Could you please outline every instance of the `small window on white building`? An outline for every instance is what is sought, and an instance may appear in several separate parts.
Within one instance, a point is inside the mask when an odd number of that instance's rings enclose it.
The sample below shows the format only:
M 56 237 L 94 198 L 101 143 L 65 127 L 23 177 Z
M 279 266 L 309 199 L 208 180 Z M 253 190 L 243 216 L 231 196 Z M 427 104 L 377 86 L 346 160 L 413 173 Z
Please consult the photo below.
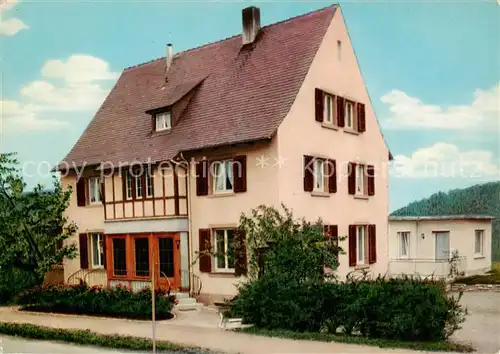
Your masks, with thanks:
M 337 40 L 337 57 L 338 61 L 341 61 L 342 57 L 342 42 L 339 40 Z
M 334 96 L 325 93 L 324 96 L 324 109 L 323 113 L 324 117 L 324 122 L 328 124 L 334 124 L 335 101 Z
M 357 164 L 356 166 L 356 170 L 355 174 L 356 178 L 356 194 L 359 195 L 365 195 L 365 176 L 366 178 L 365 171 L 365 165 Z
M 475 242 L 474 251 L 476 256 L 483 256 L 484 254 L 484 230 L 475 230 Z
M 410 251 L 409 247 L 410 237 L 410 233 L 408 232 L 398 232 L 399 244 L 399 254 L 400 258 L 408 258 L 409 256 Z
M 166 130 L 171 129 L 171 112 L 169 111 L 165 112 L 159 113 L 155 115 L 156 125 L 156 131 L 162 131 Z
M 354 118 L 354 104 L 351 102 L 346 100 L 345 103 L 345 124 L 346 128 L 353 129 L 355 129 Z
M 97 204 L 102 202 L 101 199 L 101 181 L 99 177 L 92 177 L 88 179 L 89 183 L 89 194 L 90 204 Z
M 95 234 L 91 234 L 91 238 L 90 239 L 91 243 L 91 247 L 92 253 L 91 252 L 92 264 L 92 268 L 103 268 L 104 266 L 103 240 L 103 235 L 101 234 L 93 233 Z
M 218 161 L 213 163 L 213 193 L 225 193 L 233 191 L 233 160 L 225 160 L 223 161 Z
M 234 230 L 230 229 L 216 229 L 214 233 L 215 235 L 215 256 L 216 260 L 215 265 L 215 270 L 222 272 L 233 272 L 235 267 L 234 242 Z
M 317 158 L 314 162 L 314 191 L 324 192 L 325 191 L 324 170 L 324 160 L 318 159 Z
M 357 247 L 357 264 L 360 265 L 365 264 L 365 260 L 366 236 L 366 227 L 364 226 L 358 226 L 356 227 Z

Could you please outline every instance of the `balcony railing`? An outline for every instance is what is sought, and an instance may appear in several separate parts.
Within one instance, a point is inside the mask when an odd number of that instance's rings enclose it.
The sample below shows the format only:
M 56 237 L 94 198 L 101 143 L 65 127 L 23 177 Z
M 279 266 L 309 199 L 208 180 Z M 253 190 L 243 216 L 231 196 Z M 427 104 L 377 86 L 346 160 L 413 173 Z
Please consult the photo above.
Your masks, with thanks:
M 413 258 L 405 258 L 403 259 L 393 259 L 389 261 L 389 275 L 393 276 L 404 275 L 417 275 L 426 277 L 428 276 L 432 276 L 440 278 L 445 278 L 449 277 L 451 264 L 448 259 L 435 259 Z M 458 257 L 457 262 L 457 272 L 465 272 L 467 268 L 467 261 L 466 257 Z

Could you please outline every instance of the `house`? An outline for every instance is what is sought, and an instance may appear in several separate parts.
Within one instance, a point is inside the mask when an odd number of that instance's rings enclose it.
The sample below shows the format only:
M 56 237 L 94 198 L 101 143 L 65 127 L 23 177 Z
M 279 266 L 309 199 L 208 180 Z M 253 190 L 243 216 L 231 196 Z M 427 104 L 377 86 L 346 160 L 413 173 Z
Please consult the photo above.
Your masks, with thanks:
M 451 216 L 426 216 L 422 217 L 406 216 L 389 216 L 389 275 L 396 276 L 402 274 L 418 274 L 422 276 L 448 277 L 450 270 L 450 259 L 456 250 L 458 256 L 457 263 L 458 272 L 468 275 L 480 274 L 491 269 L 492 220 L 495 218 L 489 216 L 467 215 L 455 215 Z
M 236 294 L 235 286 L 245 275 L 245 269 L 235 269 L 235 257 L 246 257 L 245 250 L 233 250 L 234 238 L 245 237 L 236 231 L 240 215 L 262 204 L 280 206 L 283 202 L 295 215 L 312 221 L 322 218 L 331 236 L 350 236 L 339 245 L 347 252 L 340 257 L 339 277 L 355 269 L 368 268 L 377 274 L 387 272 L 387 227 L 388 201 L 387 166 L 390 155 L 374 113 L 339 6 L 335 5 L 261 28 L 259 8 L 253 7 L 242 9 L 242 32 L 233 37 L 174 54 L 172 45 L 167 46 L 166 57 L 125 69 L 112 90 L 76 144 L 59 166 L 64 186 L 75 189 L 66 215 L 79 226 L 79 234 L 68 240 L 79 244 L 79 257 L 65 262 L 65 277 L 69 282 L 81 277 L 90 282 L 110 285 L 125 284 L 137 289 L 149 284 L 153 266 L 156 286 L 189 291 L 203 301 L 216 301 Z M 219 257 L 198 254 L 209 249 L 226 254 Z

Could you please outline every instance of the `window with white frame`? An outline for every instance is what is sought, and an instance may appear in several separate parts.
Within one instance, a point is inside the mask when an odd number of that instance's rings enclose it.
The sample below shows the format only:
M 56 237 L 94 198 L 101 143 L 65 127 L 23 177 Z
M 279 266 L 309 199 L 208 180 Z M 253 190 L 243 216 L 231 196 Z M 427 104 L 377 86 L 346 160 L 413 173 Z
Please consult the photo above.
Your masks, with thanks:
M 225 272 L 233 272 L 235 267 L 234 242 L 234 229 L 214 229 L 215 245 L 215 270 Z
M 324 106 L 323 115 L 324 115 L 323 119 L 325 123 L 332 124 L 334 123 L 335 102 L 334 96 L 325 93 L 324 96 Z
M 143 196 L 143 192 L 142 188 L 143 186 L 143 182 L 141 176 L 136 176 L 138 177 L 135 177 L 136 196 L 136 198 L 142 198 Z
M 101 181 L 99 177 L 92 177 L 88 179 L 89 193 L 90 204 L 97 204 L 102 202 L 101 199 Z
M 92 261 L 92 267 L 95 268 L 100 268 L 104 267 L 104 263 L 103 240 L 103 234 L 93 233 L 90 238 L 91 244 L 91 249 L 92 251 L 91 255 Z
M 356 227 L 357 249 L 357 264 L 365 264 L 365 260 L 366 236 L 366 227 L 361 225 Z
M 409 246 L 410 238 L 410 232 L 398 232 L 399 244 L 399 254 L 400 258 L 407 258 L 409 257 L 410 249 L 409 250 L 410 244 Z
M 167 130 L 171 128 L 171 112 L 169 111 L 167 112 L 158 113 L 155 115 L 156 125 L 156 131 L 162 131 Z
M 484 230 L 475 230 L 475 241 L 474 252 L 476 256 L 483 256 L 484 252 Z
M 365 195 L 365 176 L 365 165 L 357 164 L 356 166 L 356 170 L 355 174 L 356 178 L 356 194 L 359 195 Z
M 213 163 L 213 192 L 218 193 L 233 192 L 233 160 L 225 160 L 223 161 L 217 161 Z
M 314 162 L 314 191 L 319 191 L 323 192 L 325 190 L 324 175 L 324 160 L 318 159 L 317 158 Z
M 354 106 L 352 102 L 346 100 L 345 103 L 345 124 L 346 128 L 354 129 L 355 125 L 354 124 Z
M 146 193 L 146 197 L 151 198 L 149 197 L 153 197 L 153 176 L 152 176 L 150 171 L 149 168 L 147 168 L 145 174 Z
M 126 179 L 126 198 L 128 199 L 132 199 L 133 197 L 133 190 L 132 181 L 132 177 L 129 172 L 128 174 L 127 172 Z

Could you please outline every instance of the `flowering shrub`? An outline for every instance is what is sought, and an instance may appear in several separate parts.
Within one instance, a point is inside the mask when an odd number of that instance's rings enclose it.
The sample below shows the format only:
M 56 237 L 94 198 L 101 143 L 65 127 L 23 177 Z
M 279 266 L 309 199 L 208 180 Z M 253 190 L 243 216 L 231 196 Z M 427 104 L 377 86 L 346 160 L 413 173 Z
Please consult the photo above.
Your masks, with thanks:
M 129 287 L 119 286 L 115 288 L 104 288 L 100 286 L 94 286 L 90 287 L 83 283 L 76 285 L 51 285 L 45 284 L 33 288 L 20 294 L 17 302 L 26 309 L 64 313 L 83 314 L 140 319 L 150 319 L 152 314 L 151 297 L 151 290 L 147 288 L 134 292 Z M 169 318 L 171 310 L 175 301 L 175 296 L 157 290 L 155 293 L 156 317 L 160 319 Z

